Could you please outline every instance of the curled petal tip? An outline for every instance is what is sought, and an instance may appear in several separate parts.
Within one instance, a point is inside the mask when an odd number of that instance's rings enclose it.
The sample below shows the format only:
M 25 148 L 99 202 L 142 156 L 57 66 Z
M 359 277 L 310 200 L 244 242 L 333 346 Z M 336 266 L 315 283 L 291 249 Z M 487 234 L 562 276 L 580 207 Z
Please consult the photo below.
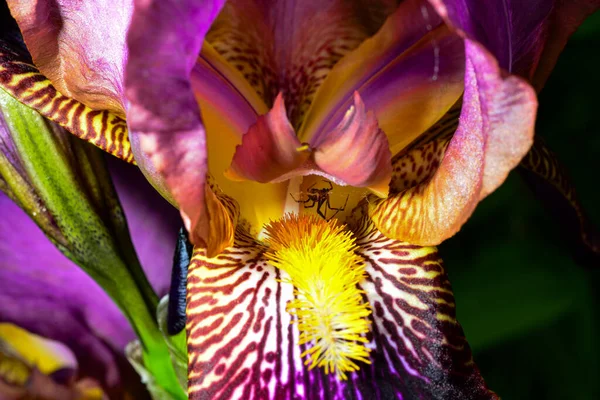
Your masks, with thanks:
M 261 116 L 258 120 L 243 136 L 241 144 L 237 146 L 231 165 L 226 172 L 226 176 L 236 180 L 251 180 L 263 183 L 276 181 L 298 167 L 307 160 L 310 154 L 297 137 L 294 129 L 288 119 L 284 102 L 281 92 L 277 97 L 271 110 L 265 115 Z
M 208 184 L 205 187 L 205 201 L 204 212 L 194 221 L 188 216 L 182 212 L 182 216 L 186 228 L 190 234 L 190 241 L 196 246 L 205 248 L 208 256 L 212 258 L 223 252 L 223 250 L 233 245 L 234 237 L 239 211 L 237 203 L 228 197 L 223 195 L 218 196 Z
M 377 120 L 373 112 L 368 112 L 359 94 L 356 90 L 353 96 L 354 104 L 348 108 L 344 117 L 337 127 L 323 136 L 313 145 L 316 149 L 314 155 L 315 163 L 325 172 L 349 185 L 360 187 L 368 187 L 381 196 L 387 196 L 388 186 L 392 175 L 391 154 L 387 137 L 379 127 Z

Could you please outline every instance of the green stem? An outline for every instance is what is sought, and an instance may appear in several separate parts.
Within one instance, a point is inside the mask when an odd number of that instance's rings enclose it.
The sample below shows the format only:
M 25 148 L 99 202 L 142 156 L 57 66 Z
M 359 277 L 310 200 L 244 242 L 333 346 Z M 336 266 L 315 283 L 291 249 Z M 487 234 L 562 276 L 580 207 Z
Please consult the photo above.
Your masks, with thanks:
M 155 383 L 177 400 L 187 398 L 176 377 L 167 346 L 158 326 L 156 313 L 158 300 L 140 265 L 131 242 L 124 216 L 102 157 L 97 149 L 49 123 L 35 111 L 21 104 L 0 88 L 0 111 L 14 145 L 10 159 L 0 153 L 0 172 L 5 183 L 4 187 L 63 253 L 77 264 L 104 289 L 125 315 L 142 343 L 145 367 L 155 379 Z
M 144 282 L 135 282 L 130 275 L 131 285 L 120 285 L 118 294 L 111 296 L 119 306 L 128 319 L 135 331 L 141 343 L 143 352 L 144 366 L 148 370 L 155 380 L 156 384 L 170 394 L 173 399 L 187 399 L 187 395 L 181 387 L 175 373 L 168 348 L 163 336 L 158 327 L 156 312 L 157 302 L 149 306 L 143 295 L 148 289 L 153 290 L 149 285 L 145 290 L 138 285 L 148 283 L 144 276 Z M 123 288 L 130 287 L 127 293 L 123 293 Z

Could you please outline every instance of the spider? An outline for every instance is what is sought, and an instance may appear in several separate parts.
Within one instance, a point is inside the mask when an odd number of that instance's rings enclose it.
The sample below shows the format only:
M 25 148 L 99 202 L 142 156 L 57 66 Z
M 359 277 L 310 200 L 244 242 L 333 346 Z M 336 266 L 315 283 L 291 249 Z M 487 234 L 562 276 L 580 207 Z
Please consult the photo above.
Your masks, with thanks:
M 333 190 L 333 186 L 330 181 L 322 180 L 330 186 L 327 188 L 315 188 L 316 182 L 307 189 L 307 199 L 304 200 L 300 199 L 296 199 L 290 192 L 290 196 L 298 203 L 303 203 L 305 208 L 312 208 L 316 207 L 317 214 L 327 221 L 328 221 L 335 217 L 340 211 L 344 211 L 347 204 L 349 195 L 346 198 L 344 206 L 337 208 L 331 206 L 329 194 Z M 329 210 L 335 211 L 333 215 L 328 218 L 326 213 Z

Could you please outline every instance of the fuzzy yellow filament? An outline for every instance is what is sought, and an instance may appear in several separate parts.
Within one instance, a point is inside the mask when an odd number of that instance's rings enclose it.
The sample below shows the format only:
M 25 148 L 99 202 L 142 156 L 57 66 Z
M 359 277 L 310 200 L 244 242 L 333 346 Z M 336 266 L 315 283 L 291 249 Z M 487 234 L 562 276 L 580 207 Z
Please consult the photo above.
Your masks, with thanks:
M 365 278 L 365 265 L 361 257 L 356 254 L 356 246 L 351 233 L 341 226 L 314 216 L 289 214 L 280 220 L 270 223 L 266 228 L 267 237 L 266 241 L 270 247 L 267 256 L 274 266 L 286 272 L 289 277 L 283 280 L 294 285 L 295 299 L 288 303 L 287 311 L 296 317 L 300 333 L 299 344 L 309 344 L 308 349 L 302 354 L 303 358 L 309 356 L 304 363 L 311 369 L 317 366 L 323 367 L 326 373 L 335 372 L 340 379 L 347 379 L 347 372 L 359 370 L 358 361 L 369 363 L 369 350 L 365 345 L 368 341 L 365 336 L 369 332 L 370 324 L 368 317 L 371 311 L 367 303 L 363 302 L 362 292 L 356 285 Z

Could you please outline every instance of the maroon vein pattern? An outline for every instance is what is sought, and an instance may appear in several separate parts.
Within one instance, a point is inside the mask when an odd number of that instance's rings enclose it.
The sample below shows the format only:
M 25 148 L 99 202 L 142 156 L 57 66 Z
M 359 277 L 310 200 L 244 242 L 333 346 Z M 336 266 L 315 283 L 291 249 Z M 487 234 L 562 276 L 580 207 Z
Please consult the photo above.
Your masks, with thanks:
M 496 395 L 488 389 L 473 360 L 470 349 L 459 324 L 456 320 L 454 296 L 440 257 L 435 247 L 422 247 L 384 237 L 367 219 L 362 219 L 356 232 L 360 255 L 366 260 L 368 277 L 361 287 L 365 290 L 367 299 L 373 310 L 373 326 L 374 366 L 371 376 L 364 376 L 361 385 L 372 385 L 370 399 L 402 398 L 407 399 L 497 399 Z
M 236 238 L 236 245 L 214 259 L 206 259 L 204 250 L 196 249 L 188 272 L 187 323 L 189 366 L 189 399 L 282 398 L 293 398 L 294 393 L 303 394 L 304 384 L 296 376 L 302 369 L 299 359 L 300 349 L 292 344 L 297 341 L 298 333 L 285 309 L 286 302 L 292 298 L 292 287 L 278 282 L 280 276 L 277 270 L 267 264 L 263 256 L 264 248 L 242 234 Z
M 447 147 L 454 133 L 457 129 L 462 106 L 462 97 L 448 111 L 442 118 L 392 159 L 393 175 L 390 184 L 390 191 L 393 195 L 415 186 L 431 178 L 439 166 L 444 156 Z
M 488 391 L 471 357 L 471 353 L 454 315 L 454 299 L 436 249 L 413 246 L 385 238 L 368 223 L 361 220 L 356 231 L 360 252 L 367 262 L 368 278 L 362 286 L 374 311 L 371 337 L 372 365 L 365 364 L 346 381 L 338 381 L 334 374 L 326 375 L 319 369 L 308 371 L 298 356 L 304 349 L 297 346 L 298 332 L 285 308 L 293 293 L 290 284 L 278 282 L 285 276 L 267 263 L 263 256 L 265 248 L 239 231 L 234 246 L 216 258 L 207 260 L 204 250 L 196 249 L 188 274 L 187 323 L 189 363 L 189 399 L 468 399 L 496 399 L 495 395 Z

